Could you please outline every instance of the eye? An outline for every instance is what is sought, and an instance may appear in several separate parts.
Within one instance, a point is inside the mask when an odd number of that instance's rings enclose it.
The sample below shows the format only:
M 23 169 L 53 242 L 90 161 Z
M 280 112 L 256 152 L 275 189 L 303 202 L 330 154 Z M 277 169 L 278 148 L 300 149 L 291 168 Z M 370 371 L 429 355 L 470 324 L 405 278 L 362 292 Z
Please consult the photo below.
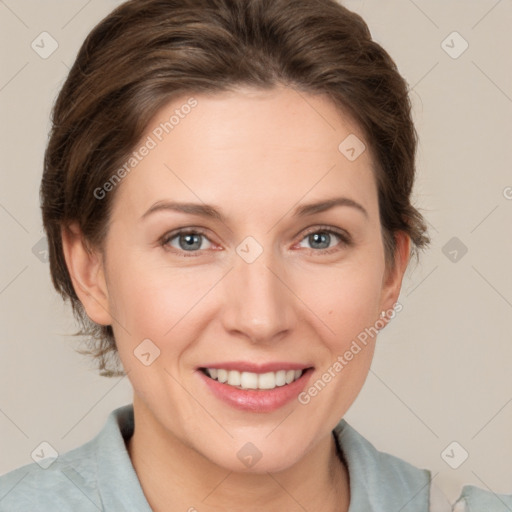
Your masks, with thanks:
M 161 246 L 183 256 L 200 255 L 195 253 L 212 248 L 212 243 L 201 229 L 197 228 L 179 229 L 163 236 L 160 242 Z M 344 247 L 352 245 L 352 241 L 350 236 L 347 232 L 329 227 L 318 226 L 309 230 L 298 245 L 302 247 L 304 242 L 311 244 L 311 250 L 316 253 L 325 254 L 331 253 L 340 250 Z
M 300 243 L 299 246 L 303 247 L 304 242 L 309 243 L 314 252 L 321 253 L 332 253 L 352 244 L 351 238 L 346 232 L 328 227 L 316 227 L 307 232 L 305 236 Z M 339 243 L 335 243 L 337 239 Z
M 205 233 L 198 229 L 182 229 L 165 235 L 161 240 L 161 245 L 167 248 L 172 248 L 176 252 L 181 253 L 186 252 L 193 253 L 212 248 L 211 247 L 211 243 L 205 234 Z M 209 242 L 210 246 L 203 244 L 204 240 Z

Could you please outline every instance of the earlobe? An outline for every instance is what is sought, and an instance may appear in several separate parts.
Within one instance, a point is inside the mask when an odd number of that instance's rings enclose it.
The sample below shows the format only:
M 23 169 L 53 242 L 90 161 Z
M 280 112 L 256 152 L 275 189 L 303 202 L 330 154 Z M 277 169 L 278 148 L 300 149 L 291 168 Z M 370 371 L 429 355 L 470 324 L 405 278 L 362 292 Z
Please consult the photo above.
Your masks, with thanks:
M 68 270 L 75 291 L 89 318 L 96 323 L 102 325 L 111 325 L 112 321 L 109 309 L 108 296 L 103 261 L 99 253 L 89 248 L 78 226 L 74 222 L 61 230 L 63 250 Z

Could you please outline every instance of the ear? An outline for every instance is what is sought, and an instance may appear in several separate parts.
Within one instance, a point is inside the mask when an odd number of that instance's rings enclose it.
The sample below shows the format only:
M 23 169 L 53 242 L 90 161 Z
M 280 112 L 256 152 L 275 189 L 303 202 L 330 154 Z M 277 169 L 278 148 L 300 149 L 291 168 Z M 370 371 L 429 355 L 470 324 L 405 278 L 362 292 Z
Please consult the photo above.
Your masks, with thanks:
M 380 307 L 380 311 L 387 311 L 392 310 L 398 299 L 401 290 L 402 280 L 408 265 L 410 257 L 411 241 L 409 235 L 402 231 L 399 231 L 394 234 L 395 240 L 394 267 L 386 269 L 385 275 L 383 281 Z M 389 320 L 387 316 L 381 319 L 386 325 Z
M 111 325 L 112 319 L 109 309 L 108 296 L 108 290 L 106 284 L 103 261 L 100 253 L 89 248 L 78 225 L 74 223 L 62 228 L 61 233 L 64 256 L 74 289 L 89 318 L 96 323 L 102 325 Z

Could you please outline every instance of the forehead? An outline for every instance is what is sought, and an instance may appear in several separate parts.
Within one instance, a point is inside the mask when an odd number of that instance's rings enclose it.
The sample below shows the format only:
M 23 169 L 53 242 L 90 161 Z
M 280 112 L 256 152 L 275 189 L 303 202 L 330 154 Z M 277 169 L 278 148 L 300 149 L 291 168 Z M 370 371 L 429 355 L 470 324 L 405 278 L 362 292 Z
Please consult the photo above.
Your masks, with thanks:
M 368 210 L 375 206 L 376 190 L 369 148 L 360 129 L 325 96 L 306 94 L 284 86 L 270 90 L 242 89 L 223 93 L 185 95 L 165 105 L 151 121 L 135 149 L 139 154 L 127 177 L 123 180 L 116 195 L 116 208 L 126 208 L 126 213 L 141 214 L 156 201 L 170 199 L 210 203 L 247 209 L 271 207 L 277 204 L 283 208 L 290 207 L 306 196 L 309 201 L 337 193 L 357 196 L 357 201 L 365 203 Z M 367 147 L 355 160 L 347 158 L 346 140 L 359 152 L 365 146 L 357 146 L 361 141 Z

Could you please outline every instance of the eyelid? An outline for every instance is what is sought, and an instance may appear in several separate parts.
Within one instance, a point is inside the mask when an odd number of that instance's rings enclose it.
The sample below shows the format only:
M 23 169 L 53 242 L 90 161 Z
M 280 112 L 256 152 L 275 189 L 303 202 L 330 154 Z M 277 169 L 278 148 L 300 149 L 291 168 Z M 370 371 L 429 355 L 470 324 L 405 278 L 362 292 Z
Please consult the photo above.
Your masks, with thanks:
M 169 242 L 175 238 L 181 235 L 192 234 L 196 234 L 201 235 L 213 244 L 214 242 L 209 238 L 207 234 L 207 230 L 198 227 L 190 226 L 175 229 L 164 234 L 158 241 L 161 246 L 168 247 Z M 182 253 L 187 251 L 181 251 L 174 248 L 170 248 L 169 250 Z M 204 250 L 197 251 L 190 251 L 190 254 L 195 253 L 193 252 L 200 253 Z
M 314 225 L 304 231 L 300 231 L 303 233 L 303 238 L 308 235 L 312 233 L 321 232 L 328 232 L 336 234 L 341 237 L 348 238 L 346 239 L 351 239 L 350 234 L 346 230 L 332 226 L 328 225 Z
M 294 245 L 294 246 L 303 241 L 309 235 L 313 233 L 328 233 L 336 235 L 341 241 L 337 246 L 325 249 L 309 249 L 310 252 L 321 254 L 332 252 L 337 250 L 338 245 L 344 246 L 349 246 L 353 244 L 352 236 L 346 230 L 328 225 L 314 225 L 299 232 L 300 238 Z M 202 236 L 207 239 L 210 243 L 215 244 L 207 235 L 208 230 L 198 227 L 190 226 L 176 229 L 165 234 L 159 239 L 159 244 L 169 251 L 182 255 L 188 253 L 189 256 L 196 255 L 200 255 L 208 249 L 193 251 L 185 251 L 169 247 L 169 242 L 180 235 L 193 234 L 197 234 Z
M 341 241 L 337 246 L 325 249 L 316 250 L 314 249 L 309 249 L 310 252 L 321 254 L 325 254 L 336 251 L 339 245 L 346 247 L 353 245 L 353 241 L 352 237 L 349 232 L 343 229 L 328 225 L 315 225 L 310 228 L 306 228 L 306 231 L 302 231 L 302 236 L 299 241 L 299 243 L 303 241 L 307 236 L 313 233 L 327 233 L 336 235 Z

